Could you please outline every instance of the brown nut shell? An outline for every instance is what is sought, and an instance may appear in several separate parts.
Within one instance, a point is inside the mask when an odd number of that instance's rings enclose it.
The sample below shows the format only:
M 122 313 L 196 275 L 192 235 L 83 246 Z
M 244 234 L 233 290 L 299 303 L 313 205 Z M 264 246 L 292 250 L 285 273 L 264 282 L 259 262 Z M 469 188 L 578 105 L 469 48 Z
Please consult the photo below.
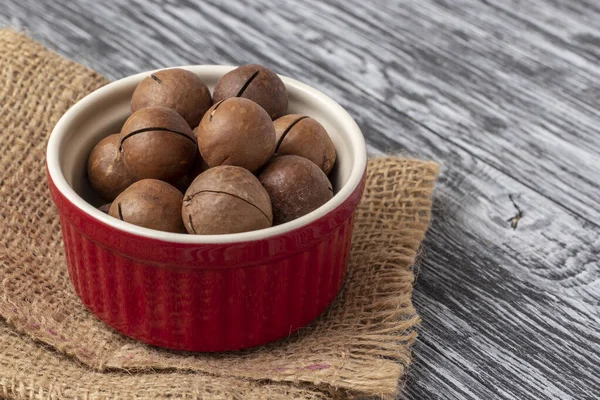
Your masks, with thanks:
M 186 192 L 188 188 L 198 175 L 210 168 L 198 152 L 196 158 L 192 166 L 187 173 L 183 177 L 173 184 L 177 189 L 184 193 Z
M 249 99 L 257 103 L 264 108 L 272 119 L 276 119 L 286 114 L 288 106 L 288 94 L 285 85 L 276 73 L 266 67 L 256 64 L 248 64 L 235 69 L 227 73 L 218 81 L 213 94 L 215 103 L 227 98 L 236 97 L 241 97 Z
M 98 211 L 99 210 L 104 213 L 108 214 L 112 203 L 108 203 L 103 205 L 99 207 L 98 206 Z
M 229 98 L 214 105 L 204 116 L 196 132 L 198 145 L 201 155 L 210 167 L 225 165 L 239 166 L 255 172 L 270 159 L 274 152 L 276 144 L 274 127 L 271 120 L 263 108 L 251 100 L 240 98 Z
M 165 107 L 148 107 L 137 111 L 128 118 L 121 131 L 121 149 L 126 167 L 136 180 L 147 179 L 157 179 L 172 183 L 177 181 L 185 175 L 194 163 L 197 152 L 197 146 L 191 129 L 183 118 L 173 110 Z
M 90 183 L 93 189 L 103 198 L 108 201 L 112 201 L 125 189 L 134 182 L 134 180 L 124 163 L 122 155 L 119 150 L 120 142 L 120 134 L 112 134 L 101 140 L 93 149 L 88 159 L 87 170 Z
M 200 234 L 223 234 L 243 232 L 271 227 L 273 216 L 269 196 L 256 177 L 246 169 L 234 166 L 219 166 L 210 169 L 199 175 L 190 186 L 185 194 L 181 214 L 186 228 L 189 233 Z
M 258 178 L 270 196 L 273 210 L 273 223 L 276 225 L 291 221 L 304 215 L 318 208 L 332 198 L 333 194 L 332 185 L 323 171 L 311 161 L 303 157 L 292 155 L 288 155 L 275 158 L 262 170 Z
M 325 174 L 329 174 L 335 163 L 336 159 L 336 152 L 332 141 L 327 132 L 319 122 L 312 118 L 298 114 L 289 114 L 274 121 L 277 141 L 277 146 L 275 151 L 276 155 L 295 155 L 307 158 L 317 164 Z
M 181 211 L 183 196 L 181 192 L 169 184 L 165 182 L 153 179 L 145 179 L 134 183 L 116 198 L 111 205 L 109 211 L 109 215 L 135 225 L 157 230 L 176 233 L 185 233 L 185 229 L 181 217 Z
M 213 104 L 209 89 L 203 81 L 194 73 L 180 68 L 173 68 L 155 72 L 141 81 L 134 91 L 131 102 L 131 108 L 132 114 L 143 108 L 160 106 L 172 109 L 181 115 L 192 128 L 197 126 L 204 114 Z

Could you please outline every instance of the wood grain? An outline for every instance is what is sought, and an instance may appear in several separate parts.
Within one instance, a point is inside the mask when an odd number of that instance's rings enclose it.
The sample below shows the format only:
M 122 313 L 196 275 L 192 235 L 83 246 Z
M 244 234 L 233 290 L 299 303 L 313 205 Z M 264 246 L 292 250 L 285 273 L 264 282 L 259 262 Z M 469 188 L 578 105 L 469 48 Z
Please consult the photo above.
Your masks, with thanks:
M 0 11 L 0 23 L 27 30 L 52 48 L 113 78 L 152 68 L 193 63 L 237 64 L 260 62 L 323 90 L 347 108 L 364 131 L 371 153 L 395 152 L 438 160 L 443 166 L 435 203 L 435 219 L 423 249 L 414 301 L 424 320 L 404 394 L 409 399 L 596 399 L 600 394 L 600 186 L 599 181 L 600 127 L 600 6 L 591 0 L 487 1 L 464 0 L 382 1 L 210 1 L 199 3 L 188 1 L 115 1 L 111 7 L 89 0 L 43 2 L 25 0 L 8 2 Z M 525 213 L 514 231 L 507 220 L 516 214 L 509 193 Z

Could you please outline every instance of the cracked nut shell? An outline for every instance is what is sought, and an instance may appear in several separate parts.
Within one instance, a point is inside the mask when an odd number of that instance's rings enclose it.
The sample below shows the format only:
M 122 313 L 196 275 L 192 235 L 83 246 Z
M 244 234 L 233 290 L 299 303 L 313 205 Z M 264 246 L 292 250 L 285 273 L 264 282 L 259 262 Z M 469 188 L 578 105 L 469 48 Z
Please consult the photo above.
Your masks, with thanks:
M 178 113 L 171 109 L 164 107 L 148 107 L 135 112 L 126 121 L 121 132 L 121 149 L 126 167 L 136 180 L 147 179 L 157 179 L 172 183 L 177 181 L 185 175 L 194 163 L 197 152 L 197 146 L 190 127 Z
M 239 166 L 255 172 L 270 159 L 274 152 L 276 145 L 275 132 L 273 124 L 265 110 L 253 101 L 243 98 L 231 98 L 215 104 L 204 116 L 196 132 L 196 136 L 200 153 L 210 168 L 222 165 L 230 165 Z
M 174 110 L 181 115 L 192 128 L 197 126 L 204 114 L 212 105 L 212 100 L 209 89 L 203 81 L 195 74 L 189 71 L 178 68 L 173 68 L 155 72 L 141 81 L 136 88 L 133 94 L 131 102 L 131 111 L 133 113 L 143 108 L 159 106 L 166 107 Z
M 274 121 L 274 125 L 276 133 L 277 145 L 275 152 L 277 156 L 286 155 L 295 155 L 307 158 L 316 164 L 325 174 L 329 174 L 335 163 L 336 159 L 336 153 L 335 148 L 327 132 L 319 122 L 312 118 L 298 114 L 289 114 Z
M 103 198 L 108 201 L 112 201 L 124 190 L 135 181 L 134 180 L 124 163 L 122 155 L 119 150 L 120 142 L 120 134 L 113 134 L 104 138 L 93 148 L 88 159 L 87 170 L 90 183 L 93 189 Z
M 332 198 L 333 194 L 332 186 L 324 172 L 313 162 L 305 158 L 293 155 L 277 157 L 262 170 L 258 178 L 270 196 L 273 210 L 273 223 L 276 225 L 291 221 L 304 215 L 318 208 Z
M 165 182 L 153 179 L 145 179 L 134 183 L 130 186 L 114 200 L 109 209 L 109 215 L 135 225 L 166 232 L 185 233 L 185 229 L 181 217 L 181 211 L 183 196 L 181 192 L 169 184 Z
M 237 68 L 227 73 L 220 79 L 215 87 L 213 96 L 215 103 L 224 99 L 234 97 L 241 97 L 249 99 L 257 103 L 264 108 L 272 119 L 276 119 L 286 114 L 288 106 L 288 94 L 285 85 L 276 73 L 266 67 L 256 64 L 249 64 Z
M 196 178 L 185 193 L 181 215 L 188 232 L 194 234 L 225 234 L 251 231 L 270 227 L 272 223 L 272 211 L 269 196 L 256 177 L 246 169 L 235 166 L 218 166 L 205 171 Z

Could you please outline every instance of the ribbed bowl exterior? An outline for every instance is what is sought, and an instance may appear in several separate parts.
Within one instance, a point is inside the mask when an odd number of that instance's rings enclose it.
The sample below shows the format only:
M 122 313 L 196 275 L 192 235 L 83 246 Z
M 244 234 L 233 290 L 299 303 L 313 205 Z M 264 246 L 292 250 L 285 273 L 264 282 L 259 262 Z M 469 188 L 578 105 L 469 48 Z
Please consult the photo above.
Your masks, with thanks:
M 251 242 L 215 244 L 196 244 L 164 242 L 135 235 L 114 228 L 94 218 L 71 203 L 59 192 L 49 177 L 51 193 L 59 211 L 68 270 L 76 292 L 84 303 L 98 318 L 122 333 L 152 345 L 191 351 L 222 351 L 253 347 L 284 337 L 311 322 L 325 310 L 335 297 L 344 281 L 351 243 L 353 215 L 364 187 L 364 176 L 361 185 L 336 209 L 306 226 L 278 236 Z

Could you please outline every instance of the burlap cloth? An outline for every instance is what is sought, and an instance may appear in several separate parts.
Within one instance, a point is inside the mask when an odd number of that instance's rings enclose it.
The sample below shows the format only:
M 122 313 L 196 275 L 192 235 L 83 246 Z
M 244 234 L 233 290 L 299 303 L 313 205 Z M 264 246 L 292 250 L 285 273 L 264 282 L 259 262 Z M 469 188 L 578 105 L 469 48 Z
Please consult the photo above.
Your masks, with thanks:
M 144 345 L 121 335 L 104 325 L 86 310 L 72 289 L 65 264 L 58 218 L 47 189 L 44 164 L 47 137 L 60 116 L 76 101 L 108 81 L 94 71 L 59 56 L 21 34 L 8 30 L 0 30 L 0 197 L 2 204 L 0 218 L 0 396 L 19 399 L 190 398 L 317 398 L 373 395 L 392 398 L 398 391 L 398 383 L 410 362 L 410 348 L 416 337 L 415 327 L 419 318 L 411 302 L 412 286 L 415 278 L 411 267 L 430 221 L 431 195 L 438 168 L 436 163 L 389 157 L 369 160 L 366 190 L 356 215 L 351 258 L 345 286 L 330 309 L 316 321 L 290 338 L 259 348 L 241 352 L 221 354 L 196 354 L 167 351 Z

